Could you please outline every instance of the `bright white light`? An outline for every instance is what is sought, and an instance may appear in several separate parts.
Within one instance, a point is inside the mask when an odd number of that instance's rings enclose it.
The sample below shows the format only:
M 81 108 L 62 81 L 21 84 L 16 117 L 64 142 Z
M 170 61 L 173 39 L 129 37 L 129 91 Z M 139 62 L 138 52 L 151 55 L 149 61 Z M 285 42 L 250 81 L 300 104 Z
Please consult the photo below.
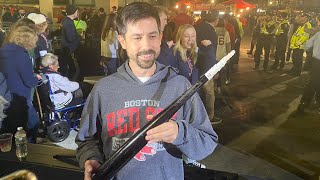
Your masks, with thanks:
M 237 17 L 240 17 L 240 14 L 238 14 Z
M 214 0 L 211 0 L 211 3 L 214 3 Z
M 187 7 L 189 10 L 190 6 L 190 5 L 188 5 Z
M 231 13 L 230 11 L 230 15 L 233 15 L 232 11 Z
M 243 9 L 240 9 L 240 12 L 243 12 Z
M 249 10 L 250 8 L 251 7 L 247 7 L 246 10 Z
M 219 12 L 219 15 L 224 15 L 226 13 L 224 12 Z
M 201 11 L 194 11 L 193 14 L 196 15 L 201 15 Z
M 176 9 L 179 8 L 179 5 L 176 5 L 175 7 Z
M 266 10 L 261 9 L 257 9 L 258 14 L 260 12 L 265 12 Z
M 268 3 L 271 5 L 274 3 L 272 1 Z

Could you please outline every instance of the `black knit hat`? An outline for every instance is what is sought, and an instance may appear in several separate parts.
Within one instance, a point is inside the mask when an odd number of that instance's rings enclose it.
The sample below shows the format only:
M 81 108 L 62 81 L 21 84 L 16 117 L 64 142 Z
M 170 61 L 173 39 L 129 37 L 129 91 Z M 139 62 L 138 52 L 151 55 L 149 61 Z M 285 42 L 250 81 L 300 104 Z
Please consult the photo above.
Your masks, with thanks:
M 74 5 L 67 5 L 66 8 L 66 13 L 67 15 L 71 15 L 75 13 L 77 11 L 77 7 Z

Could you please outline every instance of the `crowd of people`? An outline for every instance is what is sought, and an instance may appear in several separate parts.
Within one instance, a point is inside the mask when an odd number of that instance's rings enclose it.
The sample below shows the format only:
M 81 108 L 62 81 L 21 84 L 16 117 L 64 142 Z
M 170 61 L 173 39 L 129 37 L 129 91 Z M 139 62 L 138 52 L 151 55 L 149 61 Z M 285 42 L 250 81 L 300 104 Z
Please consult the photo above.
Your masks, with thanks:
M 40 123 L 39 114 L 35 108 L 41 105 L 33 103 L 36 88 L 41 81 L 47 77 L 51 83 L 51 90 L 54 94 L 51 100 L 57 110 L 72 104 L 76 100 L 83 97 L 84 92 L 88 92 L 80 87 L 91 88 L 86 85 L 81 86 L 78 82 L 71 81 L 70 75 L 70 71 L 74 66 L 73 53 L 79 44 L 79 36 L 76 31 L 73 19 L 78 16 L 78 9 L 71 5 L 66 7 L 67 13 L 62 24 L 62 50 L 58 56 L 51 54 L 52 49 L 48 33 L 47 34 L 48 23 L 47 19 L 42 13 L 30 13 L 13 23 L 9 30 L 5 34 L 4 42 L 0 49 L 1 61 L 1 72 L 3 79 L 1 83 L 1 91 L 7 95 L 2 94 L 10 104 L 6 110 L 7 117 L 3 121 L 1 130 L 7 132 L 15 133 L 17 127 L 23 127 L 27 132 L 28 138 L 30 142 L 35 143 L 38 134 L 38 130 Z M 59 66 L 58 59 L 63 68 L 58 72 Z
M 117 149 L 118 145 L 122 143 L 177 97 L 193 84 L 213 66 L 232 50 L 237 51 L 235 55 L 218 76 L 206 83 L 201 90 L 186 103 L 171 120 L 147 132 L 146 140 L 151 143 L 146 146 L 154 152 L 159 151 L 159 155 L 151 158 L 164 163 L 171 162 L 169 167 L 147 163 L 137 169 L 134 165 L 140 161 L 146 161 L 150 152 L 141 152 L 136 163 L 132 161 L 116 176 L 121 179 L 129 177 L 139 179 L 146 169 L 158 170 L 146 177 L 173 175 L 174 179 L 181 179 L 182 159 L 188 164 L 205 167 L 196 161 L 212 153 L 217 144 L 217 136 L 211 126 L 222 121 L 215 112 L 215 93 L 221 93 L 222 87 L 231 83 L 231 70 L 239 61 L 241 39 L 243 35 L 243 28 L 248 22 L 231 15 L 229 8 L 223 16 L 215 10 L 201 12 L 201 16 L 197 21 L 187 13 L 186 7 L 180 7 L 179 13 L 173 14 L 164 7 L 151 5 L 147 3 L 133 3 L 121 8 L 115 8 L 107 15 L 102 7 L 94 15 L 84 11 L 79 15 L 80 9 L 73 5 L 67 5 L 59 20 L 60 26 L 58 35 L 62 45 L 57 52 L 50 44 L 53 35 L 49 34 L 47 17 L 39 12 L 25 12 L 23 8 L 19 8 L 17 13 L 9 11 L 2 16 L 2 21 L 9 21 L 14 23 L 7 32 L 1 30 L 0 69 L 1 94 L 10 104 L 6 110 L 7 117 L 3 121 L 1 130 L 14 133 L 20 125 L 26 129 L 30 142 L 35 142 L 40 121 L 33 102 L 36 87 L 46 75 L 51 83 L 51 89 L 54 94 L 53 102 L 56 108 L 62 108 L 85 99 L 83 91 L 87 92 L 79 77 L 78 52 L 81 42 L 92 43 L 92 39 L 99 39 L 94 44 L 101 58 L 99 64 L 103 70 L 105 77 L 96 84 L 88 98 L 82 114 L 80 130 L 76 140 L 79 146 L 77 154 L 81 167 L 85 168 L 88 179 L 96 168 Z M 303 53 L 307 51 L 307 61 L 304 68 L 310 68 L 310 78 L 297 111 L 302 112 L 315 96 L 318 103 L 320 86 L 317 79 L 320 58 L 318 50 L 320 43 L 320 15 L 316 24 L 312 15 L 305 13 L 290 17 L 286 12 L 275 14 L 268 12 L 253 19 L 255 25 L 252 38 L 252 45 L 248 54 L 254 54 L 254 69 L 259 70 L 262 53 L 264 57 L 263 70 L 272 71 L 285 68 L 285 59 L 289 60 L 292 56 L 293 67 L 289 72 L 296 77 L 302 72 Z M 269 60 L 274 48 L 275 63 L 269 68 Z M 102 139 L 102 146 L 97 142 Z

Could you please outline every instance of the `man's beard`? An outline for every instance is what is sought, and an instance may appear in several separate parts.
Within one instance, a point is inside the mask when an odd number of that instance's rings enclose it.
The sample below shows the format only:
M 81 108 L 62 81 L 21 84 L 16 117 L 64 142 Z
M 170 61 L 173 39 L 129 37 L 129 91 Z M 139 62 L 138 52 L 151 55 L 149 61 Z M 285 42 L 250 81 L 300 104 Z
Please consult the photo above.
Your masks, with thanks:
M 156 58 L 156 52 L 153 50 L 146 50 L 148 51 L 143 51 L 138 53 L 136 59 L 137 64 L 140 68 L 144 69 L 148 69 L 152 67 L 155 62 Z M 139 56 L 148 55 L 150 55 L 151 54 L 153 55 L 153 59 L 150 61 L 144 61 L 139 59 Z

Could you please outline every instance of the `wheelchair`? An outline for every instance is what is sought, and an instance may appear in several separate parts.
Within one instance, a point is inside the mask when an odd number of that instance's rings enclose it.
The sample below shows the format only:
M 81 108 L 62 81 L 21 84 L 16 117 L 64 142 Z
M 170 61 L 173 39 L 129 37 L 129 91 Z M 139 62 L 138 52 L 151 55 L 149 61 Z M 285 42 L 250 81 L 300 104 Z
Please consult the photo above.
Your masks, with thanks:
M 52 99 L 54 94 L 51 90 L 50 82 L 47 74 L 42 76 L 46 78 L 38 85 L 37 90 L 38 95 L 37 99 L 39 100 L 39 111 L 41 122 L 41 126 L 45 134 L 46 134 L 50 141 L 55 142 L 62 142 L 68 137 L 71 130 L 76 130 L 77 132 L 80 123 L 81 115 L 85 100 L 83 100 L 78 104 L 72 105 L 68 105 L 62 108 L 57 109 L 54 105 Z

